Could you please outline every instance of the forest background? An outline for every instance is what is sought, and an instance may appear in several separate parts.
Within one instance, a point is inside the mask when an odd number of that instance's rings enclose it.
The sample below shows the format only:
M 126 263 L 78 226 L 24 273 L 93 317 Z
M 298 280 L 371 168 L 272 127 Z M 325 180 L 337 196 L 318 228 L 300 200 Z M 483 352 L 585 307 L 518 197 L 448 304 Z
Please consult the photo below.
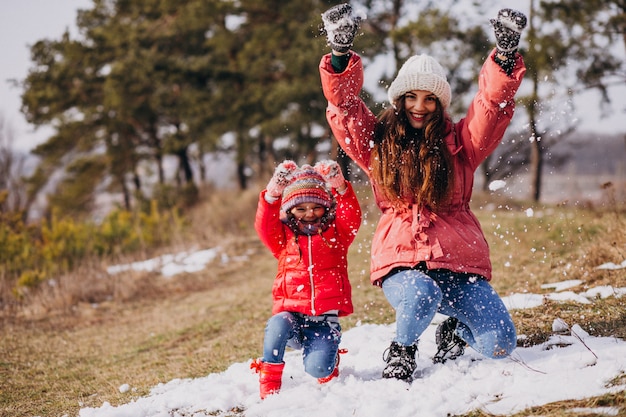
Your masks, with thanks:
M 119 256 L 168 244 L 171 232 L 185 223 L 185 211 L 199 203 L 202 190 L 209 195 L 216 189 L 238 192 L 262 187 L 279 161 L 287 158 L 308 163 L 327 158 L 339 160 L 348 179 L 366 185 L 365 176 L 342 153 L 327 127 L 317 65 L 328 48 L 320 30 L 320 13 L 338 2 L 320 1 L 293 2 L 192 0 L 152 0 L 130 1 L 96 0 L 91 8 L 78 10 L 74 38 L 68 29 L 59 39 L 42 39 L 31 46 L 32 65 L 25 79 L 15 82 L 22 90 L 22 111 L 32 126 L 53 128 L 54 134 L 27 157 L 12 150 L 16 137 L 0 125 L 0 247 L 2 308 L 20 304 L 23 296 L 53 275 L 76 268 L 86 256 Z M 582 205 L 606 203 L 607 188 L 616 202 L 626 200 L 626 126 L 617 124 L 612 135 L 576 131 L 580 121 L 574 104 L 577 97 L 591 90 L 598 92 L 600 115 L 623 111 L 611 102 L 609 90 L 626 85 L 626 15 L 622 1 L 597 0 L 588 2 L 531 0 L 524 11 L 530 17 L 520 48 L 528 68 L 512 124 L 499 150 L 482 165 L 475 187 L 484 191 L 494 184 L 509 196 L 553 203 Z M 405 58 L 416 53 L 430 53 L 447 68 L 454 98 L 450 111 L 454 119 L 461 118 L 476 89 L 477 72 L 494 43 L 487 16 L 494 16 L 502 3 L 455 0 L 428 2 L 369 0 L 352 4 L 366 15 L 354 47 L 363 56 L 368 80 L 362 96 L 375 112 L 386 106 L 386 87 Z

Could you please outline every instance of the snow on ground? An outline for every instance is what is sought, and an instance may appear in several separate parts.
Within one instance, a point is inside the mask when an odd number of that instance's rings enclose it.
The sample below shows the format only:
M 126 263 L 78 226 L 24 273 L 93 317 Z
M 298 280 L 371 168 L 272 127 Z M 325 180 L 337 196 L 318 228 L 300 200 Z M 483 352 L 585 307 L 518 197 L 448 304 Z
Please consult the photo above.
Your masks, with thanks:
M 177 379 L 155 386 L 147 396 L 132 399 L 133 389 L 126 384 L 120 386 L 120 392 L 129 394 L 129 403 L 114 407 L 107 403 L 98 408 L 82 408 L 79 417 L 192 417 L 233 415 L 233 410 L 245 409 L 245 417 L 293 417 L 344 416 L 378 417 L 393 413 L 394 417 L 430 416 L 434 417 L 461 414 L 480 409 L 495 415 L 511 414 L 528 408 L 562 400 L 581 399 L 612 392 L 624 392 L 626 385 L 615 385 L 616 377 L 626 374 L 626 341 L 611 337 L 591 337 L 579 325 L 556 318 L 553 324 L 554 335 L 545 343 L 527 348 L 517 348 L 509 358 L 498 360 L 485 359 L 470 349 L 456 361 L 433 365 L 431 359 L 436 350 L 434 339 L 435 327 L 446 317 L 438 315 L 423 335 L 419 344 L 418 369 L 421 375 L 410 385 L 400 381 L 380 379 L 384 365 L 382 354 L 394 335 L 394 325 L 362 324 L 344 332 L 341 347 L 348 349 L 348 353 L 341 356 L 340 376 L 323 386 L 304 372 L 300 351 L 287 351 L 282 391 L 261 401 L 258 394 L 258 376 L 249 369 L 250 360 L 233 364 L 225 371 L 194 379 Z M 509 309 L 530 308 L 539 305 L 546 299 L 586 302 L 597 297 L 620 296 L 626 294 L 626 288 L 598 287 L 579 293 L 572 291 L 580 282 L 570 280 L 543 286 L 556 291 L 549 294 L 517 294 L 503 298 Z M 619 410 L 610 406 L 573 411 L 618 416 Z M 160 258 L 160 267 L 171 273 L 175 270 Z M 172 257 L 183 270 L 185 263 L 178 257 Z M 608 267 L 619 269 L 626 266 L 626 262 Z

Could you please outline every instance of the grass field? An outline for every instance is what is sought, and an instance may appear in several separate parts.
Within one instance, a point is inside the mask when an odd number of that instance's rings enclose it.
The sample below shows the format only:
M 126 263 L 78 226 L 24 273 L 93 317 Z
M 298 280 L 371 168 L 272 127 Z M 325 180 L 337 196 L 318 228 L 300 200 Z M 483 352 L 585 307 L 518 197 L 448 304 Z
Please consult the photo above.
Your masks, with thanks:
M 190 215 L 193 230 L 173 248 L 163 248 L 163 253 L 175 251 L 219 246 L 230 257 L 228 262 L 214 262 L 201 272 L 166 278 L 154 273 L 126 273 L 110 277 L 103 272 L 108 263 L 92 261 L 69 276 L 57 278 L 57 286 L 46 288 L 32 296 L 20 311 L 3 314 L 0 345 L 0 417 L 76 416 L 81 407 L 100 407 L 105 400 L 116 405 L 147 394 L 150 388 L 176 378 L 195 378 L 226 369 L 231 363 L 245 361 L 260 354 L 264 326 L 271 309 L 270 290 L 276 266 L 275 260 L 257 239 L 252 227 L 256 198 L 256 192 L 248 192 L 224 203 L 224 196 L 212 198 Z M 474 206 L 491 247 L 494 272 L 493 285 L 501 295 L 523 292 L 543 293 L 542 284 L 577 279 L 584 282 L 580 289 L 602 285 L 626 287 L 626 270 L 599 270 L 594 267 L 606 262 L 621 263 L 626 257 L 626 218 L 624 208 L 611 202 L 602 207 L 545 207 L 510 201 L 496 201 L 486 196 L 475 198 Z M 526 344 L 540 343 L 550 335 L 553 318 L 571 319 L 593 335 L 612 335 L 626 339 L 626 317 L 625 300 L 610 297 L 587 305 L 551 302 L 534 309 L 514 310 L 513 317 L 519 333 L 527 335 Z M 350 267 L 355 313 L 341 322 L 346 331 L 357 323 L 392 323 L 393 313 L 380 290 L 369 285 L 369 242 L 378 216 L 365 190 L 359 194 L 366 214 L 364 223 L 350 252 Z M 523 412 L 517 416 L 545 415 L 568 415 L 570 407 L 616 406 L 626 413 L 625 394 L 548 405 Z M 130 393 L 120 393 L 119 386 L 126 383 L 137 389 Z M 70 302 L 79 291 L 81 302 Z

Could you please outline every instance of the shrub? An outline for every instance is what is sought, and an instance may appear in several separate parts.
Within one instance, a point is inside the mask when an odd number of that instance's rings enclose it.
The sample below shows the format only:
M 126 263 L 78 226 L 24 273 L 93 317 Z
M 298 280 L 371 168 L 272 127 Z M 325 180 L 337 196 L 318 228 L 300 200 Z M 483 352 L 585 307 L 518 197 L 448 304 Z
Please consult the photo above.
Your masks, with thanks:
M 68 217 L 62 217 L 53 212 L 50 218 L 38 224 L 26 225 L 22 222 L 20 213 L 0 213 L 0 309 L 22 298 L 27 292 L 38 288 L 42 282 L 68 273 L 95 258 L 127 256 L 140 251 L 154 250 L 170 243 L 173 237 L 180 233 L 185 226 L 184 222 L 175 209 L 161 210 L 156 201 L 152 201 L 145 212 L 131 212 L 119 209 L 113 211 L 99 224 L 89 221 L 78 221 Z

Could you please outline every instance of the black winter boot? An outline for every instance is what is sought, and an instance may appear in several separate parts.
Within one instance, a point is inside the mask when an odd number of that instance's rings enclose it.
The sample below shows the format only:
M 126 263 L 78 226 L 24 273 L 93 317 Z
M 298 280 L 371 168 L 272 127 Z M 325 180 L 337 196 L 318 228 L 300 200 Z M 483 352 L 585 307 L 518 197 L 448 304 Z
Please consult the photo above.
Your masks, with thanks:
M 436 328 L 436 342 L 438 350 L 433 359 L 433 363 L 443 363 L 447 360 L 453 360 L 464 354 L 464 350 L 466 343 L 455 333 L 458 323 L 458 319 L 451 317 L 449 317 Z
M 417 351 L 417 344 L 405 346 L 393 341 L 389 347 L 383 354 L 383 359 L 387 364 L 382 374 L 382 378 L 394 378 L 410 382 L 413 380 L 413 376 L 416 366 L 415 356 Z

